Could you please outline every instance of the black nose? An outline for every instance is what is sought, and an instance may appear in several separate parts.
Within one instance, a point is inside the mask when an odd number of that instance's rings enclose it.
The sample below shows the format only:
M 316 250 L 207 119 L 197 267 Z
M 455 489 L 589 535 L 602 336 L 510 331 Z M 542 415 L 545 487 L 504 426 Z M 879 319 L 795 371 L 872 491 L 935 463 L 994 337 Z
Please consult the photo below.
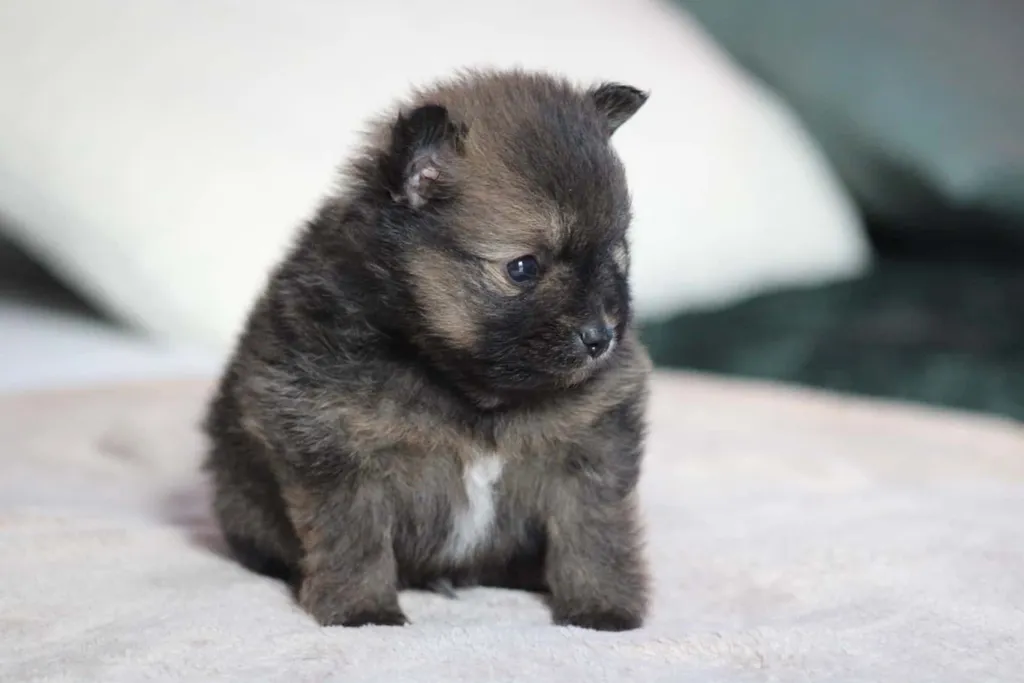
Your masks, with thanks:
M 589 324 L 579 329 L 579 336 L 583 344 L 591 357 L 596 358 L 605 353 L 608 349 L 614 336 L 614 328 L 601 324 Z

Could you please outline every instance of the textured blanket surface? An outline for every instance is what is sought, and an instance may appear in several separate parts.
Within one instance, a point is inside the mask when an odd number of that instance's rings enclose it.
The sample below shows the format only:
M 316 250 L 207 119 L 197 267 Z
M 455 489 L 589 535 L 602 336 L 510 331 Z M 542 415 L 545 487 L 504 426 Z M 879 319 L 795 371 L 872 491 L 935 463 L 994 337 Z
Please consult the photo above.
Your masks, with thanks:
M 207 496 L 197 469 L 203 446 L 195 427 L 209 384 L 181 382 L 26 395 L 0 400 L 0 682 L 311 681 L 391 682 L 744 681 L 1024 681 L 1024 426 L 1010 422 L 689 375 L 656 377 L 651 436 L 642 487 L 656 589 L 655 610 L 646 628 L 621 635 L 553 627 L 540 600 L 514 591 L 464 590 L 457 599 L 408 592 L 400 598 L 413 624 L 404 628 L 320 629 L 296 607 L 283 586 L 245 571 L 226 558 L 207 512 Z

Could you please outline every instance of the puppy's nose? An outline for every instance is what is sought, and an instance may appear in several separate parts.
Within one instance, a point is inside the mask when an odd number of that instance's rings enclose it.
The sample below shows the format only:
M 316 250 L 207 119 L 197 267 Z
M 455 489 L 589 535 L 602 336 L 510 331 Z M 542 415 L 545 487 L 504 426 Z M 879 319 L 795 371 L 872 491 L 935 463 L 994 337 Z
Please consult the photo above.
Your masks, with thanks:
M 614 336 L 614 328 L 603 324 L 587 324 L 579 330 L 579 336 L 583 344 L 591 357 L 596 358 L 605 353 L 608 349 Z

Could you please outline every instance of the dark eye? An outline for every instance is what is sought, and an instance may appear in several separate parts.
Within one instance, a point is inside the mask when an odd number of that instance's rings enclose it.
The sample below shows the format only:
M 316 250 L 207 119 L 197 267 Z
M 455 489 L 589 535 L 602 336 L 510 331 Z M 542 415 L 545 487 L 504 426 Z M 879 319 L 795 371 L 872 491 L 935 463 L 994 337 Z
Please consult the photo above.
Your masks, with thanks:
M 535 257 L 528 255 L 524 255 L 512 261 L 507 264 L 507 270 L 510 278 L 516 283 L 523 284 L 536 279 L 539 275 L 539 265 Z

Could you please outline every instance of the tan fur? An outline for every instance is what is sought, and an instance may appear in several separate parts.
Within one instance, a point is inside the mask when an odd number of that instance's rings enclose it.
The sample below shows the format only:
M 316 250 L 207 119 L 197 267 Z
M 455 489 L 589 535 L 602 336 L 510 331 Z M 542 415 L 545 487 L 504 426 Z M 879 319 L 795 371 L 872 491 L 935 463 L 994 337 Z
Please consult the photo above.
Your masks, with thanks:
M 471 348 L 475 339 L 475 320 L 468 308 L 463 305 L 472 294 L 457 282 L 446 276 L 450 266 L 442 252 L 415 252 L 409 256 L 408 268 L 414 279 L 416 291 L 421 306 L 431 312 L 427 317 L 434 332 L 446 338 L 458 348 Z

